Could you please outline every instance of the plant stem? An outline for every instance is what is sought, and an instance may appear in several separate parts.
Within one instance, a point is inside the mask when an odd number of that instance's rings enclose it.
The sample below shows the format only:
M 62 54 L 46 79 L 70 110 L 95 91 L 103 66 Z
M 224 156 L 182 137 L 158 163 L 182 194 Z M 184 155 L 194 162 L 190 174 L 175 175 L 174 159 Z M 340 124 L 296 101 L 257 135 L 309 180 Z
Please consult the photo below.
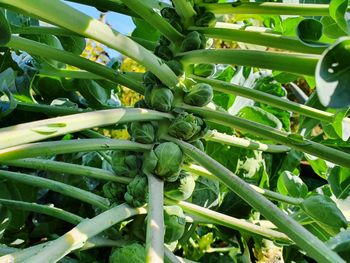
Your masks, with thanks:
M 193 30 L 204 34 L 209 37 L 218 39 L 248 43 L 258 45 L 270 47 L 304 53 L 318 54 L 322 54 L 323 52 L 328 46 L 326 43 L 325 46 L 317 46 L 317 47 L 306 45 L 298 39 L 296 38 L 275 34 L 260 32 L 254 32 L 243 30 L 220 28 L 198 27 L 190 27 L 189 30 Z
M 286 203 L 293 205 L 298 205 L 302 203 L 304 199 L 300 198 L 295 198 L 287 196 L 271 191 L 270 190 L 261 188 L 251 184 L 248 185 L 257 192 L 261 194 L 270 199 Z M 188 165 L 183 165 L 182 168 L 187 171 L 207 178 L 217 180 L 217 176 L 211 173 L 206 169 L 200 166 L 194 164 L 190 164 Z
M 83 221 L 64 235 L 57 239 L 40 245 L 23 250 L 20 257 L 8 256 L 4 256 L 0 260 L 16 260 L 16 262 L 20 262 L 20 258 L 26 260 L 25 263 L 50 262 L 56 262 L 72 251 L 83 247 L 86 241 L 103 231 L 116 224 L 132 216 L 139 214 L 146 214 L 146 208 L 130 208 L 127 204 L 122 204 L 106 211 L 91 219 Z M 22 253 L 26 253 L 25 258 Z
M 296 135 L 296 138 L 286 132 L 275 129 L 268 126 L 240 118 L 229 114 L 225 112 L 214 111 L 209 109 L 196 107 L 183 104 L 180 107 L 190 112 L 197 114 L 207 120 L 212 122 L 251 133 L 252 134 L 266 139 L 271 140 L 290 147 L 310 154 L 329 161 L 333 163 L 341 166 L 350 168 L 350 154 L 341 151 L 303 138 L 303 137 Z
M 177 143 L 188 156 L 195 161 L 217 176 L 219 180 L 223 182 L 229 188 L 259 212 L 266 218 L 272 222 L 301 248 L 312 257 L 319 262 L 327 262 L 332 263 L 339 262 L 343 262 L 345 261 L 322 242 L 279 209 L 271 202 L 255 191 L 245 182 L 219 163 L 211 158 L 195 147 L 188 143 L 173 138 L 169 136 L 164 136 L 164 139 Z
M 183 24 L 186 29 L 191 25 L 193 24 L 194 16 L 198 15 L 197 14 L 192 5 L 190 1 L 186 0 L 173 0 L 172 3 L 173 3 L 176 10 L 176 13 L 181 17 L 182 21 Z
M 112 172 L 107 170 L 81 165 L 60 162 L 44 159 L 30 158 L 23 159 L 8 161 L 1 161 L 0 163 L 5 165 L 32 169 L 49 171 L 57 173 L 63 173 L 88 177 L 98 179 L 116 182 L 118 183 L 129 184 L 132 178 L 118 176 Z
M 109 200 L 92 193 L 73 186 L 52 180 L 51 179 L 43 178 L 26 174 L 6 171 L 4 170 L 0 170 L 0 178 L 11 180 L 36 187 L 48 189 L 79 200 L 85 202 L 102 209 L 105 210 L 109 208 Z
M 215 91 L 222 92 L 228 94 L 232 94 L 252 99 L 256 101 L 277 107 L 281 109 L 298 113 L 312 118 L 330 123 L 334 122 L 334 114 L 324 111 L 305 105 L 301 104 L 282 98 L 260 91 L 222 81 L 212 79 L 204 78 L 193 75 L 189 76 L 196 81 L 206 83 L 211 85 Z
M 30 103 L 22 102 L 17 101 L 17 106 L 15 110 L 25 111 L 42 113 L 48 115 L 53 115 L 55 116 L 76 114 L 84 112 L 88 112 L 92 110 L 87 110 L 79 108 L 74 108 L 62 106 L 56 106 L 41 104 Z
M 207 50 L 196 50 L 177 54 L 176 56 L 180 61 L 186 65 L 191 64 L 205 63 L 210 64 L 210 63 L 219 64 L 235 64 L 254 67 L 284 71 L 304 75 L 309 75 L 314 76 L 316 65 L 320 57 L 315 55 L 295 54 L 288 54 L 284 53 L 249 50 L 219 49 L 220 50 L 209 49 Z
M 79 35 L 73 32 L 66 29 L 61 28 L 52 26 L 26 26 L 18 27 L 16 26 L 11 28 L 11 32 L 14 34 L 37 34 L 41 35 L 43 34 L 48 35 L 67 36 L 79 36 Z
M 34 212 L 37 213 L 48 215 L 70 223 L 75 225 L 79 223 L 84 220 L 84 218 L 56 207 L 48 205 L 42 205 L 34 203 L 30 203 L 21 201 L 2 199 L 0 199 L 0 204 L 11 209 L 15 209 Z
M 136 13 L 146 21 L 168 39 L 172 42 L 177 45 L 181 44 L 181 42 L 183 39 L 183 35 L 179 32 L 166 20 L 161 16 L 154 11 L 151 7 L 149 7 L 145 1 L 135 0 L 131 1 L 127 0 L 121 0 L 125 5 Z
M 144 47 L 149 50 L 153 52 L 154 51 L 156 46 L 157 46 L 157 43 L 155 42 L 149 41 L 142 38 L 130 36 L 130 40 L 131 39 Z
M 0 162 L 16 159 L 20 159 L 24 158 L 40 156 L 46 157 L 50 157 L 53 155 L 68 153 L 78 152 L 95 151 L 118 150 L 142 151 L 146 151 L 152 149 L 153 145 L 149 145 L 133 142 L 127 140 L 107 139 L 76 139 L 78 140 L 56 141 L 52 141 L 20 145 L 0 150 Z
M 238 1 L 233 3 L 199 4 L 199 6 L 204 7 L 208 11 L 212 12 L 216 14 L 251 14 L 290 15 L 313 16 L 329 16 L 329 5 L 323 4 L 302 4 L 280 3 L 273 3 L 269 2 L 257 3 L 247 3 Z
M 109 47 L 114 49 L 131 58 L 147 68 L 155 74 L 163 83 L 169 87 L 174 87 L 178 82 L 178 78 L 170 68 L 159 58 L 154 55 L 149 51 L 129 38 L 112 29 L 107 25 L 81 12 L 58 0 L 53 0 L 49 1 L 43 0 L 0 0 L 0 4 L 9 8 L 19 10 L 58 26 L 72 31 L 78 34 L 95 40 Z
M 103 110 L 99 111 L 82 113 L 71 115 L 53 118 L 16 125 L 3 128 L 0 129 L 0 149 L 6 148 L 22 144 L 46 139 L 95 127 L 99 127 L 119 123 L 124 123 L 136 121 L 162 120 L 174 117 L 171 114 L 163 113 L 151 110 L 128 108 L 121 108 L 119 109 Z
M 12 35 L 10 42 L 7 43 L 6 46 L 28 52 L 29 54 L 36 55 L 44 57 L 53 59 L 67 64 L 75 66 L 79 68 L 95 74 L 104 78 L 111 81 L 116 82 L 133 90 L 140 93 L 144 92 L 143 86 L 139 83 L 133 80 L 128 78 L 114 70 L 98 63 L 94 62 L 82 57 L 75 55 L 70 52 L 58 49 L 38 42 Z
M 44 69 L 40 69 L 39 74 L 42 75 L 46 75 L 50 76 L 54 75 L 56 77 L 70 78 L 83 79 L 90 79 L 95 80 L 104 79 L 104 78 L 98 75 L 91 73 L 87 71 L 79 70 L 64 70 L 58 69 L 60 70 L 52 69 L 48 69 L 42 68 Z
M 290 150 L 290 148 L 286 146 L 280 145 L 266 144 L 242 138 L 237 137 L 233 135 L 229 135 L 222 133 L 218 132 L 215 130 L 210 130 L 204 135 L 203 139 L 207 141 L 211 141 L 221 143 L 223 144 L 247 149 L 256 150 L 267 152 L 276 153 L 286 152 Z
M 180 206 L 185 212 L 191 215 L 199 216 L 200 219 L 204 219 L 206 223 L 216 224 L 228 227 L 239 231 L 243 231 L 246 233 L 254 235 L 258 235 L 272 240 L 279 241 L 286 243 L 291 243 L 291 240 L 284 234 L 280 232 L 262 227 L 254 224 L 242 219 L 239 219 L 225 215 L 197 205 L 183 201 L 177 201 L 165 198 L 165 203 L 167 204 Z
M 163 203 L 164 181 L 157 178 L 151 174 L 147 174 L 148 182 L 149 193 L 148 198 L 148 211 L 147 220 L 146 243 L 146 263 L 159 263 L 163 262 L 164 256 L 164 232 L 165 234 L 164 226 Z

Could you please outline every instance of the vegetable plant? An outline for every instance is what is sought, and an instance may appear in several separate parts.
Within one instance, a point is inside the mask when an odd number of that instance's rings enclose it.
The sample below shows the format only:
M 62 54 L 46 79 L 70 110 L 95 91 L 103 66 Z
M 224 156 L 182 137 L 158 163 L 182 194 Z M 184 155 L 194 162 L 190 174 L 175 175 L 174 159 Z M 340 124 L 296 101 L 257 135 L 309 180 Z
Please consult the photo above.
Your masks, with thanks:
M 271 262 L 277 258 L 282 262 L 350 262 L 350 153 L 349 84 L 350 70 L 349 5 L 347 0 L 315 1 L 311 3 L 299 3 L 210 0 L 133 1 L 121 0 L 68 0 L 96 8 L 100 13 L 114 12 L 129 16 L 133 19 L 135 30 L 128 36 L 120 33 L 102 20 L 94 19 L 62 0 L 0 0 L 0 262 L 252 262 Z M 97 51 L 106 55 L 112 48 L 123 56 L 100 59 Z M 109 48 L 105 51 L 98 50 L 101 44 Z M 97 43 L 90 57 L 91 43 Z

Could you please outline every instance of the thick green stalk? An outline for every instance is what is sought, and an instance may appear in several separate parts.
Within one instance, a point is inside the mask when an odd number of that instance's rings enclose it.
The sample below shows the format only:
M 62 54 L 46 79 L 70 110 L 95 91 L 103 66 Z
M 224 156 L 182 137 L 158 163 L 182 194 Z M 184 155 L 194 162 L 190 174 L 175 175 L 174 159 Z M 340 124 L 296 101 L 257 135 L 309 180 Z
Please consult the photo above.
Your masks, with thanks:
M 211 85 L 215 91 L 236 95 L 252 99 L 256 101 L 277 107 L 286 110 L 298 113 L 305 116 L 330 123 L 334 121 L 335 114 L 324 111 L 305 105 L 301 104 L 282 98 L 273 95 L 257 90 L 237 85 L 222 81 L 211 79 L 199 77 L 199 76 L 192 75 L 189 77 L 198 82 L 203 82 Z
M 199 27 L 190 27 L 189 30 L 194 30 L 204 34 L 209 37 L 218 39 L 248 43 L 258 45 L 270 47 L 287 50 L 303 53 L 318 54 L 322 54 L 324 50 L 328 47 L 328 45 L 313 47 L 315 46 L 306 45 L 298 39 L 296 38 L 275 34 L 260 32 L 254 32 L 236 29 L 219 28 Z
M 25 144 L 4 149 L 0 151 L 0 162 L 5 161 L 32 157 L 43 156 L 51 156 L 59 154 L 78 152 L 96 151 L 117 150 L 144 151 L 151 150 L 154 145 L 149 145 L 132 142 L 127 140 L 105 139 L 79 139 L 75 140 L 51 141 L 37 143 Z
M 133 179 L 126 177 L 121 177 L 110 171 L 87 166 L 67 163 L 54 161 L 45 159 L 31 158 L 26 158 L 28 159 L 23 159 L 7 161 L 1 161 L 0 163 L 5 165 L 32 169 L 49 171 L 57 173 L 64 173 L 74 175 L 84 176 L 102 180 L 111 181 L 119 183 L 128 184 Z
M 208 49 L 206 50 L 199 50 L 186 52 L 177 54 L 176 56 L 180 61 L 186 65 L 191 64 L 205 63 L 224 64 L 233 64 L 278 70 L 304 75 L 309 75 L 314 76 L 316 65 L 320 57 L 315 55 L 295 54 L 290 54 L 273 52 L 250 50 L 218 49 L 220 50 Z
M 329 16 L 329 5 L 323 4 L 301 4 L 283 3 L 279 3 L 265 2 L 259 3 L 249 2 L 251 3 L 237 1 L 233 3 L 201 4 L 198 5 L 205 8 L 208 11 L 212 12 L 216 14 L 254 14 L 287 15 L 315 16 Z
M 147 4 L 145 1 L 137 0 L 130 1 L 128 0 L 121 0 L 125 5 L 136 13 L 156 29 L 169 40 L 177 45 L 181 44 L 181 42 L 183 39 L 183 35 L 174 28 L 170 23 L 157 13 L 149 6 Z
M 301 135 L 295 134 L 295 135 L 282 131 L 254 122 L 237 117 L 224 112 L 214 111 L 209 109 L 196 107 L 183 104 L 181 108 L 185 109 L 190 112 L 197 114 L 201 116 L 208 121 L 227 126 L 236 129 L 242 130 L 263 138 L 273 141 L 310 154 L 339 165 L 350 168 L 350 154 L 341 151 L 309 140 L 304 139 Z
M 148 208 L 146 238 L 146 263 L 162 263 L 164 259 L 164 235 L 165 231 L 164 226 L 163 203 L 164 181 L 157 178 L 151 174 L 147 175 L 149 192 L 148 199 Z
M 105 210 L 109 208 L 109 200 L 92 193 L 70 185 L 59 182 L 49 179 L 30 175 L 21 173 L 11 172 L 3 170 L 0 170 L 0 178 L 11 180 L 36 187 L 48 189 L 62 194 L 82 201 L 102 209 Z
M 102 77 L 106 79 L 120 84 L 130 88 L 131 89 L 142 94 L 144 90 L 143 86 L 138 82 L 128 78 L 122 74 L 120 74 L 116 71 L 101 64 L 94 62 L 82 57 L 75 55 L 70 52 L 58 49 L 38 42 L 12 35 L 10 42 L 7 43 L 6 46 L 28 52 L 29 54 L 34 55 L 40 56 L 52 59 L 71 65 L 75 66 L 79 68 L 95 74 Z
M 270 199 L 290 204 L 294 205 L 298 205 L 302 203 L 304 199 L 300 198 L 296 198 L 287 196 L 265 189 L 259 187 L 251 184 L 248 185 L 257 192 L 261 194 Z M 200 166 L 194 164 L 190 164 L 188 165 L 183 165 L 182 168 L 187 171 L 196 174 L 200 176 L 203 176 L 207 178 L 217 180 L 217 177 L 206 169 Z
M 260 143 L 260 142 L 237 137 L 233 135 L 229 135 L 222 133 L 218 132 L 215 130 L 210 130 L 204 135 L 203 139 L 207 141 L 211 141 L 242 148 L 267 152 L 275 153 L 279 153 L 289 151 L 290 149 L 289 147 L 281 145 L 277 145 Z
M 95 40 L 103 44 L 120 52 L 136 61 L 151 71 L 166 85 L 173 88 L 178 82 L 178 78 L 168 66 L 159 58 L 154 55 L 149 51 L 129 38 L 112 29 L 107 25 L 81 12 L 58 0 L 0 0 L 0 5 L 13 9 L 20 10 L 31 15 L 58 26 L 72 31 L 78 34 Z
M 172 3 L 173 3 L 176 10 L 176 12 L 181 18 L 183 24 L 186 29 L 191 25 L 193 24 L 194 20 L 194 16 L 198 15 L 197 14 L 192 5 L 190 1 L 186 0 L 173 0 Z
M 37 213 L 48 215 L 70 223 L 75 225 L 79 223 L 84 220 L 84 218 L 56 207 L 48 205 L 42 205 L 34 203 L 30 203 L 21 201 L 2 199 L 0 199 L 0 204 L 11 209 L 21 210 L 34 212 Z
M 191 215 L 199 216 L 199 220 L 204 219 L 207 223 L 220 225 L 228 227 L 236 230 L 245 232 L 249 234 L 261 236 L 272 240 L 279 241 L 286 243 L 291 243 L 291 240 L 284 234 L 280 232 L 259 226 L 249 222 L 247 220 L 239 219 L 232 217 L 226 215 L 191 203 L 183 201 L 177 201 L 166 198 L 164 203 L 171 205 L 177 205 L 181 207 L 185 212 Z
M 221 181 L 226 185 L 234 192 L 259 212 L 267 219 L 274 223 L 282 233 L 283 232 L 310 256 L 319 262 L 330 262 L 328 263 L 344 262 L 344 260 L 313 235 L 283 212 L 271 202 L 251 188 L 250 186 L 241 179 L 219 163 L 192 145 L 188 143 L 173 138 L 169 136 L 164 136 L 164 139 L 177 143 L 188 156 L 212 173 L 216 175 L 220 181 Z
M 146 214 L 146 208 L 132 208 L 125 204 L 121 204 L 106 211 L 91 219 L 82 221 L 81 223 L 59 238 L 53 241 L 46 243 L 46 245 L 40 249 L 37 249 L 33 252 L 29 253 L 25 262 L 27 263 L 48 262 L 56 262 L 60 259 L 74 250 L 82 248 L 87 240 L 95 236 L 101 232 L 122 221 L 132 216 L 139 214 Z M 12 260 L 16 259 L 12 257 L 8 259 Z
M 172 118 L 172 114 L 163 113 L 151 110 L 131 108 L 119 108 L 121 109 L 103 110 L 99 111 L 82 113 L 71 115 L 53 118 L 15 125 L 3 128 L 0 129 L 0 149 L 6 148 L 27 143 L 46 139 L 95 127 L 99 127 L 119 123 L 124 123 L 136 121 L 164 120 L 165 119 Z
M 79 108 L 78 109 L 69 107 L 61 106 L 56 106 L 41 104 L 40 104 L 21 102 L 17 101 L 17 105 L 15 110 L 42 113 L 50 116 L 51 115 L 55 116 L 75 114 L 92 111 L 90 110 L 86 110 Z

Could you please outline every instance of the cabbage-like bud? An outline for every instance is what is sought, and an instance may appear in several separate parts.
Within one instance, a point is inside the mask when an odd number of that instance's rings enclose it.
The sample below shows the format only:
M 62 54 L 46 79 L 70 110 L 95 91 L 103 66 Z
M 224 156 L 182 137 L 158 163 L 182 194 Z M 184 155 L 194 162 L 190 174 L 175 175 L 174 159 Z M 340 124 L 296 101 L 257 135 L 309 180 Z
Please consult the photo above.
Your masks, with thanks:
M 152 108 L 163 112 L 167 112 L 171 111 L 174 98 L 174 96 L 171 90 L 164 86 L 155 86 L 153 87 L 147 87 L 145 93 L 145 100 L 148 105 Z
M 179 146 L 174 143 L 170 142 L 160 143 L 154 150 L 144 154 L 144 158 L 142 170 L 146 175 L 150 173 L 167 181 L 171 182 L 176 181 L 179 175 L 181 166 L 183 161 L 183 154 Z
M 206 12 L 197 16 L 196 16 L 195 20 L 195 24 L 196 26 L 205 27 L 214 27 L 217 21 L 215 15 L 211 12 Z
M 199 83 L 192 86 L 190 91 L 184 96 L 184 102 L 187 104 L 201 107 L 207 105 L 213 98 L 213 91 L 212 87 L 208 84 L 204 83 Z
M 148 108 L 148 106 L 145 100 L 143 99 L 142 99 L 138 101 L 134 104 L 134 108 Z
M 171 60 L 167 62 L 166 63 L 170 69 L 174 72 L 176 76 L 180 76 L 184 74 L 183 66 L 179 61 L 175 60 Z
M 135 177 L 139 170 L 141 165 L 141 161 L 137 155 L 135 153 L 127 151 L 120 150 L 118 151 L 114 151 L 112 154 L 112 168 L 115 173 L 119 176 Z
M 170 7 L 166 7 L 162 9 L 161 12 L 162 17 L 167 18 L 165 19 L 170 19 L 179 15 L 177 14 L 175 8 Z
M 154 74 L 150 71 L 148 71 L 144 73 L 143 77 L 143 81 L 146 86 L 151 85 L 157 85 L 161 83 L 161 81 L 157 78 L 155 74 Z
M 188 199 L 192 194 L 194 190 L 195 186 L 195 181 L 193 177 L 189 174 L 182 170 L 177 180 L 173 182 L 166 182 L 164 186 L 164 195 L 169 198 L 180 201 Z
M 149 122 L 132 122 L 130 126 L 130 130 L 132 138 L 137 142 L 147 144 L 153 143 L 155 139 L 155 129 L 153 125 Z
M 165 234 L 164 239 L 165 243 L 170 243 L 179 240 L 184 233 L 185 229 L 186 219 L 182 209 L 178 206 L 172 205 L 174 206 L 165 206 L 164 209 L 164 216 Z
M 182 43 L 181 47 L 182 51 L 187 51 L 196 50 L 201 48 L 202 42 L 201 34 L 196 31 L 193 31 L 186 35 L 186 36 Z
M 148 200 L 148 181 L 146 176 L 138 174 L 133 179 L 127 186 L 127 191 L 124 196 L 125 201 L 131 206 L 134 207 L 140 207 L 144 205 Z
M 109 258 L 109 263 L 132 262 L 135 263 L 141 263 L 146 262 L 146 252 L 145 247 L 137 243 L 134 243 L 132 244 L 117 248 L 113 251 Z
M 169 22 L 178 32 L 182 33 L 184 29 L 179 16 L 175 16 L 177 17 L 174 17 L 170 19 L 169 18 Z
M 123 198 L 123 197 L 126 191 L 126 185 L 117 183 L 115 182 L 109 182 L 103 185 L 103 192 L 106 198 L 107 198 L 113 201 L 113 202 L 117 202 L 124 199 Z
M 167 46 L 161 45 L 157 45 L 154 52 L 159 58 L 161 58 L 167 61 L 172 59 L 173 57 L 173 53 L 169 47 Z
M 204 77 L 208 77 L 214 74 L 216 68 L 214 64 L 196 64 L 194 67 L 193 74 L 199 76 Z
M 171 42 L 170 43 L 170 39 L 169 41 L 165 36 L 161 35 L 159 39 L 159 44 L 165 46 L 169 46 Z
M 202 135 L 202 130 L 206 128 L 204 121 L 200 118 L 192 114 L 190 114 L 186 112 L 181 112 L 175 119 L 170 126 L 168 132 L 171 136 L 187 141 L 194 140 L 194 138 L 196 138 L 200 135 Z

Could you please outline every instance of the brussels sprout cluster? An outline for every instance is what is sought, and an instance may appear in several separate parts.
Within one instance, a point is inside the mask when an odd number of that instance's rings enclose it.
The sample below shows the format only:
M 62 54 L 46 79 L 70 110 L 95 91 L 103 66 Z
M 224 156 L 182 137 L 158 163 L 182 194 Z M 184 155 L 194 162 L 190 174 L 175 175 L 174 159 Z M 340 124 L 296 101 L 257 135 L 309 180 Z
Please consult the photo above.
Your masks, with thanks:
M 142 263 L 146 262 L 146 252 L 145 247 L 140 244 L 136 243 L 132 243 L 132 244 L 117 248 L 113 251 L 109 258 L 109 263 L 132 262 L 135 263 Z
M 205 123 L 201 118 L 194 115 L 186 112 L 183 112 L 179 114 L 178 115 L 172 123 L 169 128 L 169 132 L 168 133 L 174 137 L 180 139 L 187 141 L 193 141 L 203 136 L 207 130 L 207 127 Z
M 116 175 L 120 176 L 135 177 L 138 173 L 139 170 L 141 166 L 141 161 L 140 156 L 139 156 L 135 153 L 127 151 L 120 150 L 118 151 L 113 151 L 112 154 L 112 168 Z

